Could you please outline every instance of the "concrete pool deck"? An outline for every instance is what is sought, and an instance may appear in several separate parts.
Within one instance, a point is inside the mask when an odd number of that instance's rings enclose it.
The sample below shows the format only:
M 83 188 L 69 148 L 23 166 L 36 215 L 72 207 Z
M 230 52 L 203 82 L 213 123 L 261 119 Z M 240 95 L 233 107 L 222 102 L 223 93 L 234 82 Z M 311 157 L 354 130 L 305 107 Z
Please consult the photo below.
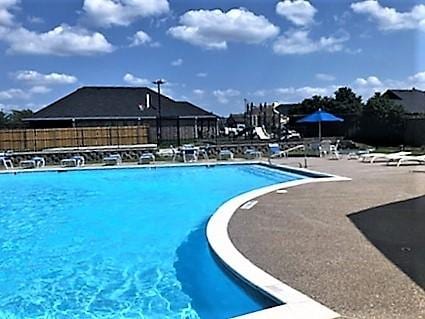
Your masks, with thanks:
M 229 225 L 230 237 L 237 248 L 256 265 L 283 282 L 339 313 L 344 318 L 375 318 L 379 319 L 402 318 L 425 318 L 425 295 L 424 291 L 425 273 L 425 202 L 422 197 L 425 193 L 425 174 L 410 172 L 418 166 L 390 167 L 380 164 L 365 164 L 349 160 L 332 161 L 325 159 L 309 158 L 309 169 L 349 177 L 352 181 L 307 184 L 289 188 L 287 193 L 271 193 L 258 198 L 258 203 L 249 210 L 238 210 L 233 216 Z M 273 161 L 280 164 L 293 164 L 297 161 L 291 158 Z

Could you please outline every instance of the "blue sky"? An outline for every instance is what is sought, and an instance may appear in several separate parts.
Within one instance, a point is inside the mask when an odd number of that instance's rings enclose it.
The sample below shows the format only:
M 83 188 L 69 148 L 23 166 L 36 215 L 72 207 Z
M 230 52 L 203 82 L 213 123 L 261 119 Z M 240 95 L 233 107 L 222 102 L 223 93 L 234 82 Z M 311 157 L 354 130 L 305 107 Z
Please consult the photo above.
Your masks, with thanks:
M 366 99 L 375 91 L 382 91 L 388 88 L 425 88 L 425 62 L 419 58 L 425 53 L 425 2 L 409 0 L 282 0 L 251 0 L 245 1 L 213 0 L 0 0 L 0 109 L 4 110 L 30 108 L 36 110 L 84 85 L 149 86 L 152 80 L 163 77 L 167 82 L 163 92 L 178 100 L 187 100 L 222 115 L 243 110 L 244 99 L 255 102 L 297 102 L 314 94 L 330 95 L 340 86 L 351 86 Z

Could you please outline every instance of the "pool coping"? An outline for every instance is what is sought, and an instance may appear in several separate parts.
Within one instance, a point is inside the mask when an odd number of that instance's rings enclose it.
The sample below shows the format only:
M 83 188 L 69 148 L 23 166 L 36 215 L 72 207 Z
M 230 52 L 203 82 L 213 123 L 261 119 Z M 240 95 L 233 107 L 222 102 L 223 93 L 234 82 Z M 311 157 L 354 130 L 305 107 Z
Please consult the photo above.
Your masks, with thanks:
M 241 253 L 232 243 L 228 230 L 228 226 L 233 215 L 243 204 L 256 198 L 275 191 L 309 183 L 347 181 L 352 179 L 330 174 L 325 174 L 306 169 L 289 167 L 284 165 L 277 165 L 257 160 L 256 164 L 261 164 L 274 168 L 286 170 L 303 175 L 316 175 L 317 177 L 307 177 L 303 179 L 276 184 L 264 187 L 244 193 L 231 199 L 218 208 L 215 213 L 211 216 L 207 226 L 206 235 L 211 248 L 221 261 L 235 274 L 250 285 L 272 298 L 285 304 L 235 317 L 233 318 L 242 319 L 329 319 L 337 318 L 341 316 L 332 310 L 299 291 L 280 281 L 255 265 L 245 257 Z
M 80 167 L 47 167 L 31 169 L 25 169 L 19 168 L 0 171 L 0 174 L 25 174 L 47 172 L 64 172 L 98 170 L 131 169 L 149 169 L 181 167 L 237 165 L 249 165 L 258 164 L 296 174 L 306 176 L 304 179 L 275 184 L 250 191 L 234 197 L 223 204 L 211 215 L 206 228 L 206 236 L 211 249 L 220 260 L 227 267 L 237 276 L 248 284 L 271 298 L 285 304 L 235 317 L 239 319 L 272 319 L 276 318 L 283 319 L 331 319 L 340 317 L 340 315 L 309 297 L 273 277 L 255 265 L 241 254 L 233 244 L 228 233 L 228 226 L 231 218 L 238 208 L 247 202 L 268 193 L 309 183 L 324 182 L 347 181 L 352 179 L 335 175 L 318 172 L 307 169 L 275 164 L 260 160 L 236 161 L 176 163 L 156 163 L 144 165 L 134 164 L 110 166 L 91 165 Z

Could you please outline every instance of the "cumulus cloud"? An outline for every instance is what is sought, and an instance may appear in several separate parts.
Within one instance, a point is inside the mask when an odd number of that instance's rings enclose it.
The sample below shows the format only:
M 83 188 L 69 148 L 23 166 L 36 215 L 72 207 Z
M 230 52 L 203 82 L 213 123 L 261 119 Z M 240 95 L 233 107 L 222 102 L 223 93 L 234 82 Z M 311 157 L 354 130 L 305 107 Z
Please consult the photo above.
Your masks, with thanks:
M 311 86 L 291 87 L 285 87 L 270 89 L 261 89 L 252 93 L 251 95 L 263 100 L 265 96 L 268 100 L 276 100 L 288 103 L 296 103 L 301 102 L 304 98 L 309 98 L 315 95 L 328 96 L 332 96 L 337 89 L 341 87 L 351 87 L 355 93 L 362 96 L 363 100 L 366 100 L 375 94 L 375 92 L 384 92 L 388 89 L 409 89 L 413 88 L 425 90 L 425 71 L 422 71 L 402 79 L 382 79 L 375 75 L 364 76 L 345 83 L 332 83 L 328 85 L 315 87 Z
M 198 77 L 204 78 L 208 76 L 208 74 L 204 72 L 200 72 L 195 75 Z
M 359 86 L 371 86 L 375 87 L 383 85 L 382 84 L 381 80 L 378 77 L 374 76 L 370 76 L 366 78 L 358 78 L 355 80 L 355 84 Z
M 367 15 L 372 20 L 377 22 L 380 29 L 385 30 L 419 29 L 425 31 L 425 5 L 421 4 L 415 5 L 410 11 L 404 12 L 399 12 L 394 8 L 382 6 L 378 1 L 372 0 L 365 0 L 367 1 L 362 1 L 351 4 L 351 7 L 354 12 Z
M 16 6 L 19 2 L 19 0 L 0 0 L 0 25 L 8 26 L 13 24 L 14 17 L 12 13 L 11 12 L 12 9 L 16 7 Z
M 9 89 L 0 91 L 0 100 L 4 100 L 21 99 L 25 99 L 29 97 L 29 96 L 30 95 L 21 89 L 13 88 Z
M 419 84 L 419 86 L 424 87 L 425 87 L 425 71 L 423 72 L 419 72 L 409 77 L 408 79 L 411 83 L 415 84 Z
M 319 51 L 332 52 L 342 51 L 344 47 L 343 43 L 349 40 L 349 35 L 345 33 L 340 36 L 321 37 L 317 40 L 310 38 L 309 31 L 305 30 L 289 30 L 283 35 L 278 38 L 273 45 L 273 49 L 275 53 L 283 55 L 300 54 L 306 54 Z
M 203 96 L 205 93 L 205 91 L 201 89 L 194 89 L 193 92 L 193 94 L 199 97 Z
M 252 44 L 257 44 L 274 37 L 279 33 L 279 29 L 263 16 L 255 14 L 245 9 L 242 8 L 238 9 L 234 9 L 224 12 L 218 9 L 214 10 L 190 10 L 180 17 L 180 25 L 169 29 L 168 33 L 175 38 L 207 49 L 226 49 L 229 42 L 236 42 Z
M 101 33 L 97 32 L 91 32 L 83 28 L 73 27 L 63 24 L 47 32 L 41 33 L 28 30 L 22 27 L 15 29 L 4 29 L 0 30 L 0 40 L 6 42 L 9 46 L 8 52 L 13 53 L 44 55 L 56 55 L 60 56 L 77 55 L 92 55 L 102 53 L 107 53 L 113 51 L 113 47 Z
M 45 86 L 39 85 L 41 86 L 35 86 L 30 89 L 30 93 L 39 94 L 43 94 L 47 93 L 51 91 L 51 89 Z
M 171 65 L 174 66 L 181 66 L 183 63 L 183 59 L 179 58 L 171 62 Z
M 60 73 L 53 73 L 45 74 L 32 70 L 21 70 L 12 75 L 16 80 L 24 82 L 33 85 L 41 86 L 61 84 L 75 84 L 78 80 L 76 76 Z
M 132 47 L 144 45 L 152 41 L 151 37 L 148 34 L 141 30 L 141 31 L 136 32 L 131 39 L 132 41 L 131 45 Z
M 314 17 L 317 11 L 317 10 L 309 1 L 303 0 L 286 0 L 279 2 L 276 6 L 276 13 L 284 17 L 293 23 L 298 26 L 306 26 L 312 24 L 314 21 Z
M 147 79 L 137 77 L 130 73 L 124 74 L 123 81 L 131 85 L 138 86 L 147 86 L 151 85 L 151 81 L 150 81 Z
M 229 103 L 229 102 L 232 97 L 236 97 L 240 95 L 240 93 L 238 90 L 232 89 L 227 89 L 225 90 L 217 90 L 213 91 L 213 94 L 217 99 L 219 103 L 225 104 Z
M 330 74 L 324 73 L 318 73 L 316 74 L 315 75 L 316 79 L 324 81 L 333 81 L 337 78 L 335 76 Z
M 113 25 L 124 26 L 128 26 L 137 19 L 150 16 L 155 16 L 170 12 L 168 0 L 84 0 L 83 6 L 83 10 L 86 14 L 88 19 L 98 25 L 108 27 Z

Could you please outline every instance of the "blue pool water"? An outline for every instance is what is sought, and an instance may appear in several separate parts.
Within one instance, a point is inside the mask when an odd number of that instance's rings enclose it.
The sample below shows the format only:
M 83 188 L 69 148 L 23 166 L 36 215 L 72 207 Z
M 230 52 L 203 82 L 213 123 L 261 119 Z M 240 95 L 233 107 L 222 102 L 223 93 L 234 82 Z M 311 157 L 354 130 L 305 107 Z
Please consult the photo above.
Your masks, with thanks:
M 271 306 L 273 302 L 243 285 L 218 264 L 208 248 L 204 229 L 208 219 L 220 205 L 234 196 L 259 187 L 301 178 L 300 176 L 255 165 L 227 165 L 208 168 L 204 166 L 199 167 L 76 171 L 63 173 L 50 172 L 10 175 L 0 175 L 0 296 L 0 318 L 143 318 L 216 319 L 232 317 Z

